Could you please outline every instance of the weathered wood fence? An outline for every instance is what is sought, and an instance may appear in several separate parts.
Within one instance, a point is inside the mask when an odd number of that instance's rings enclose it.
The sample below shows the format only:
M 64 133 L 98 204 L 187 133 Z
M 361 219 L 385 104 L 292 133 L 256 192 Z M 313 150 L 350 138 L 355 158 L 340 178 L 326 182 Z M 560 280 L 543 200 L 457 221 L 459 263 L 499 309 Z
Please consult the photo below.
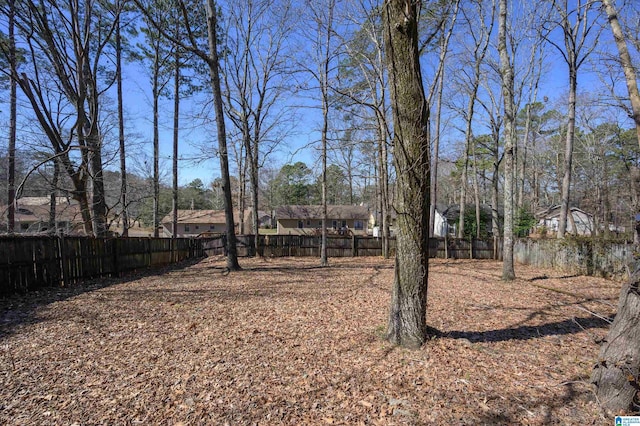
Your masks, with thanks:
M 44 237 L 38 236 L 0 237 L 0 296 L 46 287 L 70 285 L 89 279 L 103 277 L 115 277 L 130 271 L 161 266 L 208 255 L 221 255 L 225 253 L 226 237 L 222 235 L 204 239 L 129 238 L 105 239 L 81 237 Z M 515 242 L 514 253 L 516 262 L 578 274 L 593 275 L 621 279 L 627 277 L 628 266 L 633 259 L 633 246 L 629 244 L 586 240 L 544 240 L 520 239 Z M 486 240 L 437 239 L 430 239 L 430 257 L 447 258 L 502 259 L 502 241 Z M 315 236 L 281 235 L 259 235 L 258 240 L 258 251 L 261 256 L 272 257 L 297 256 L 320 256 L 321 237 Z M 382 256 L 382 239 L 360 236 L 339 237 L 330 235 L 327 240 L 328 257 Z M 254 235 L 240 235 L 238 239 L 238 256 L 253 256 Z M 390 240 L 390 255 L 395 255 L 395 238 Z
M 518 263 L 559 270 L 567 273 L 603 277 L 615 279 L 626 279 L 628 275 L 628 266 L 633 260 L 633 245 L 629 243 L 619 243 L 588 239 L 567 239 L 563 240 L 551 239 L 518 239 L 514 247 L 514 258 Z
M 68 286 L 88 279 L 104 277 L 115 277 L 130 271 L 161 266 L 207 255 L 224 254 L 226 249 L 226 237 L 221 235 L 204 239 L 126 238 L 49 237 L 43 236 L 0 236 L 0 296 L 54 286 Z M 259 255 L 270 257 L 295 256 L 320 256 L 321 236 L 261 235 L 257 238 Z M 469 258 L 490 259 L 494 258 L 493 242 L 481 240 L 449 240 L 431 239 L 430 244 L 431 257 Z M 328 257 L 369 256 L 382 256 L 382 239 L 360 236 L 338 237 L 330 236 L 327 241 Z M 238 239 L 238 256 L 253 256 L 254 235 L 240 235 Z M 390 255 L 395 254 L 395 239 L 390 239 Z
M 320 257 L 321 236 L 295 235 L 259 235 L 257 249 L 260 256 L 273 257 Z M 430 243 L 430 257 L 449 258 L 500 259 L 502 255 L 501 241 L 472 239 L 473 240 L 431 238 Z M 378 256 L 382 256 L 382 239 L 366 236 L 327 236 L 327 257 L 334 257 Z M 254 256 L 255 235 L 238 235 L 237 240 L 238 256 Z M 205 252 L 210 255 L 222 255 L 226 253 L 226 235 L 221 235 L 209 240 L 204 246 Z M 392 237 L 389 242 L 391 255 L 395 255 L 396 240 Z
M 15 237 L 0 237 L 0 296 L 37 289 L 44 287 L 69 285 L 88 279 L 103 277 L 116 277 L 123 273 L 150 267 L 158 267 L 188 259 L 205 256 L 204 247 L 208 240 L 189 239 L 135 238 L 104 239 L 81 237 Z

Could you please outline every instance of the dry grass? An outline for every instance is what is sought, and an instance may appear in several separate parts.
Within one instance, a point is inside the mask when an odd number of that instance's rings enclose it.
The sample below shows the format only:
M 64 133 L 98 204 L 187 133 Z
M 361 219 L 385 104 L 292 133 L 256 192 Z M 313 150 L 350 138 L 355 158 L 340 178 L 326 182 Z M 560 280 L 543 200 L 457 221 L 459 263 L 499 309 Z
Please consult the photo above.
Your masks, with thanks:
M 247 424 L 613 424 L 601 416 L 587 381 L 598 352 L 597 340 L 606 334 L 606 323 L 586 311 L 608 317 L 614 312 L 619 285 L 597 278 L 563 277 L 553 272 L 517 267 L 518 280 L 512 283 L 500 282 L 501 263 L 473 261 L 433 261 L 430 270 L 428 323 L 443 334 L 415 352 L 391 346 L 383 340 L 394 263 L 377 258 L 331 259 L 331 268 L 317 268 L 318 259 L 242 259 L 243 271 L 224 276 L 222 259 L 208 259 L 182 269 L 165 270 L 162 274 L 131 277 L 125 281 L 95 282 L 83 288 L 43 292 L 0 302 L 0 423 L 10 425 Z

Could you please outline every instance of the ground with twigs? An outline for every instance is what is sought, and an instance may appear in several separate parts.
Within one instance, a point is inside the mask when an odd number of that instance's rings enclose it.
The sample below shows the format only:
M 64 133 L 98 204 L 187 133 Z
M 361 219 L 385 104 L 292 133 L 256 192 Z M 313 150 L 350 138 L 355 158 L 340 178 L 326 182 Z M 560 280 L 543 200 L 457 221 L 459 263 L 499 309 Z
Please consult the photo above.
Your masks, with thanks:
M 224 259 L 208 258 L 190 265 L 114 280 L 101 280 L 70 289 L 56 289 L 0 301 L 0 425 L 157 425 L 394 424 L 612 424 L 612 419 L 602 418 L 588 381 L 608 324 L 597 316 L 609 318 L 614 314 L 620 283 L 518 266 L 516 282 L 501 283 L 501 264 L 493 261 L 432 260 L 429 273 L 428 323 L 441 333 L 419 350 L 407 350 L 391 346 L 383 339 L 393 276 L 393 261 L 374 257 L 330 259 L 331 267 L 319 268 L 319 259 L 301 258 L 271 259 L 241 259 L 242 271 L 225 275 Z

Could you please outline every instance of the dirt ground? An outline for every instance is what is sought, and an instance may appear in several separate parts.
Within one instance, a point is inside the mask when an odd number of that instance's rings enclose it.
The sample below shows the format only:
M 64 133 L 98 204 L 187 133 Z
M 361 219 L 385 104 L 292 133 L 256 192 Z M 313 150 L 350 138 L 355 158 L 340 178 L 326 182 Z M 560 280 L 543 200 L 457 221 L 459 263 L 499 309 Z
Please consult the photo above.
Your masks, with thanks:
M 501 264 L 489 261 L 432 261 L 429 273 L 428 323 L 443 334 L 414 352 L 389 345 L 384 338 L 394 263 L 377 258 L 330 259 L 330 268 L 318 268 L 319 259 L 240 259 L 244 271 L 225 275 L 223 259 L 208 258 L 196 264 L 118 280 L 101 280 L 71 289 L 57 289 L 0 301 L 0 425 L 262 425 L 281 424 L 414 425 L 542 424 L 611 425 L 614 421 L 601 416 L 588 380 L 608 324 L 592 314 L 607 318 L 614 314 L 620 283 L 518 266 L 516 282 L 500 282 Z

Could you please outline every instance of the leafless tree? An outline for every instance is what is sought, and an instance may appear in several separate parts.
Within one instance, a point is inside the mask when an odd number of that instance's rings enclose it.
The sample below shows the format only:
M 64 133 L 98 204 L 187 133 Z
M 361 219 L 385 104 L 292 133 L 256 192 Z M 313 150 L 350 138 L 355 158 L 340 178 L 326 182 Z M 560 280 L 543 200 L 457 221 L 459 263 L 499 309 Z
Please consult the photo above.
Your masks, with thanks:
M 408 0 L 389 0 L 384 3 L 383 17 L 386 59 L 393 116 L 393 134 L 394 160 L 397 173 L 397 199 L 395 204 L 398 226 L 396 264 L 387 336 L 392 343 L 413 348 L 420 347 L 428 337 L 428 329 L 426 325 L 426 311 L 428 276 L 429 199 L 430 185 L 429 108 L 423 88 L 418 45 L 418 10 L 416 2 Z
M 238 131 L 242 147 L 240 159 L 246 155 L 246 166 L 248 166 L 252 213 L 251 228 L 254 235 L 258 236 L 259 182 L 259 172 L 265 161 L 278 146 L 280 126 L 284 123 L 287 108 L 275 109 L 286 95 L 285 83 L 290 71 L 285 52 L 288 37 L 293 29 L 291 24 L 293 11 L 288 1 L 243 0 L 229 9 L 226 42 L 227 53 L 224 64 L 225 104 L 230 120 Z M 245 167 L 239 163 L 239 167 L 241 174 Z M 257 254 L 257 237 L 254 248 Z M 243 208 L 241 208 L 241 222 L 243 215 Z
M 640 315 L 640 263 L 636 260 L 633 273 L 622 288 L 619 299 L 617 313 L 601 349 L 597 363 L 591 378 L 596 387 L 596 394 L 600 403 L 609 415 L 616 415 L 621 412 L 635 410 L 634 404 L 640 380 L 640 327 L 637 320 Z M 602 0 L 618 51 L 627 86 L 636 133 L 640 143 L 640 95 L 637 85 L 637 75 L 628 50 L 627 42 L 618 17 L 618 13 L 612 0 Z M 640 231 L 639 223 L 636 218 L 635 235 Z M 635 185 L 638 184 L 637 176 L 632 175 Z
M 594 27 L 591 14 L 595 1 L 591 0 L 576 0 L 573 9 L 567 0 L 552 0 L 553 9 L 557 17 L 557 21 L 550 20 L 546 25 L 547 29 L 546 40 L 558 51 L 568 67 L 569 87 L 567 126 L 564 152 L 562 185 L 561 209 L 557 234 L 557 238 L 564 238 L 567 226 L 567 215 L 570 205 L 571 176 L 575 130 L 576 106 L 578 79 L 578 73 L 581 66 L 597 46 L 597 37 L 589 37 Z M 564 48 L 550 36 L 552 30 L 557 27 L 562 32 Z

